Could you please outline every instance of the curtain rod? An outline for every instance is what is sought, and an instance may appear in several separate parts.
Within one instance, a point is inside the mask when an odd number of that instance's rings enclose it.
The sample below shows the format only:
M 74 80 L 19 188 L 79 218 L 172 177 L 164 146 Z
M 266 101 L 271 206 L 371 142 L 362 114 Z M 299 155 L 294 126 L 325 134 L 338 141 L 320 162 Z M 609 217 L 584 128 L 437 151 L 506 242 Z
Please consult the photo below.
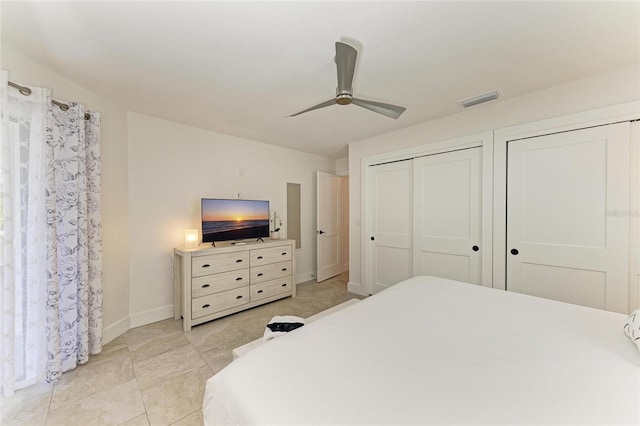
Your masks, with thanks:
M 8 85 L 17 89 L 21 94 L 25 96 L 29 96 L 32 92 L 30 88 L 22 86 L 19 85 L 11 81 L 8 81 Z M 70 108 L 69 107 L 68 105 L 57 101 L 53 99 L 52 98 L 52 103 L 58 106 L 61 110 L 66 111 Z M 86 113 L 85 113 L 84 115 L 84 119 L 87 120 L 91 119 L 90 114 Z

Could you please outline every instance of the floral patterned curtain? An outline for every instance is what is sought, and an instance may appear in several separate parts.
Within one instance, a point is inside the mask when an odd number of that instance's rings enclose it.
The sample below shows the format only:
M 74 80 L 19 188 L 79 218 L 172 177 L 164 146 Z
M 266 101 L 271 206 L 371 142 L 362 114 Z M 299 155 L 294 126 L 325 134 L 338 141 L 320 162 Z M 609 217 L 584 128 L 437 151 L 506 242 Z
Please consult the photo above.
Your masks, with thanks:
M 61 373 L 75 368 L 77 363 L 86 363 L 90 353 L 101 352 L 102 330 L 102 250 L 100 204 L 100 114 L 90 110 L 85 117 L 85 106 L 70 102 L 66 111 L 54 105 L 49 111 L 46 133 L 47 157 L 47 175 L 45 193 L 48 226 L 47 235 L 47 304 L 46 327 L 48 360 L 46 375 L 49 382 L 59 382 Z
M 85 110 L 84 106 L 76 103 L 65 103 L 69 107 L 64 110 L 52 103 L 50 90 L 32 88 L 29 97 L 7 86 L 6 72 L 2 73 L 0 92 L 7 99 L 2 99 L 2 138 L 0 156 L 0 212 L 0 308 L 2 312 L 0 319 L 0 379 L 6 394 L 44 379 L 52 383 L 59 382 L 62 373 L 88 361 L 89 354 L 101 352 L 102 332 L 102 252 L 100 206 L 100 113 Z M 36 120 L 28 117 L 26 105 L 43 112 Z

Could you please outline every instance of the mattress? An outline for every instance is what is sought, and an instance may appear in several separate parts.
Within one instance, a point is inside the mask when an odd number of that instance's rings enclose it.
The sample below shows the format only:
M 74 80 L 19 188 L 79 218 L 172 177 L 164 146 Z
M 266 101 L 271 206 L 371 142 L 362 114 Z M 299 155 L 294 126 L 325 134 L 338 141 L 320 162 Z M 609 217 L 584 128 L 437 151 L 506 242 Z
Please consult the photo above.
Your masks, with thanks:
M 640 353 L 623 332 L 625 315 L 433 277 L 414 277 L 360 302 L 276 339 L 244 355 L 207 381 L 203 405 L 205 424 L 264 425 L 531 425 L 587 425 L 640 424 Z

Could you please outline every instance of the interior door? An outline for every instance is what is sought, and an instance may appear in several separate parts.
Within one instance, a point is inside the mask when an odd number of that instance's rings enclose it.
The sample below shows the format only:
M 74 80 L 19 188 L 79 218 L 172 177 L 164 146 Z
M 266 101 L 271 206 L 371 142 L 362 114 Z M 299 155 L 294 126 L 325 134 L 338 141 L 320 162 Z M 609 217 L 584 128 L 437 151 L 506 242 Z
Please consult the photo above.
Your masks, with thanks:
M 370 291 L 375 293 L 412 276 L 412 160 L 406 160 L 397 162 L 374 166 L 370 166 L 370 195 L 371 205 L 369 210 L 371 214 L 369 234 L 370 254 Z
M 480 285 L 482 277 L 481 262 L 481 234 L 482 148 L 478 147 L 422 157 L 414 159 L 414 172 L 413 269 L 413 275 L 432 275 Z
M 317 283 L 335 276 L 341 273 L 341 269 L 340 254 L 341 250 L 340 231 L 340 177 L 330 174 L 322 172 L 317 172 L 317 267 Z
M 507 290 L 618 312 L 628 312 L 628 257 L 629 149 L 630 123 L 616 124 L 508 142 L 507 233 Z

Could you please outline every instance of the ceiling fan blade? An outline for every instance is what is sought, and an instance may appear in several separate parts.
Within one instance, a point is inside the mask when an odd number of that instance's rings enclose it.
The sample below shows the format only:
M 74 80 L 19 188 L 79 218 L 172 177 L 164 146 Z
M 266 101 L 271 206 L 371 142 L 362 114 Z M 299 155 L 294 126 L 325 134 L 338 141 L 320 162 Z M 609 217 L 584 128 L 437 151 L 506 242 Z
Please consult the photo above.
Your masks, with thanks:
M 350 45 L 340 42 L 335 42 L 336 52 L 335 61 L 337 66 L 338 88 L 338 93 L 352 93 L 352 85 L 357 55 L 357 50 Z
M 337 104 L 336 103 L 335 99 L 331 99 L 329 100 L 324 102 L 304 110 L 293 114 L 287 117 L 294 117 L 301 114 L 318 109 L 326 107 L 333 105 Z
M 386 116 L 395 119 L 399 118 L 402 113 L 407 109 L 404 107 L 378 102 L 353 98 L 352 103 L 356 105 L 369 110 Z

